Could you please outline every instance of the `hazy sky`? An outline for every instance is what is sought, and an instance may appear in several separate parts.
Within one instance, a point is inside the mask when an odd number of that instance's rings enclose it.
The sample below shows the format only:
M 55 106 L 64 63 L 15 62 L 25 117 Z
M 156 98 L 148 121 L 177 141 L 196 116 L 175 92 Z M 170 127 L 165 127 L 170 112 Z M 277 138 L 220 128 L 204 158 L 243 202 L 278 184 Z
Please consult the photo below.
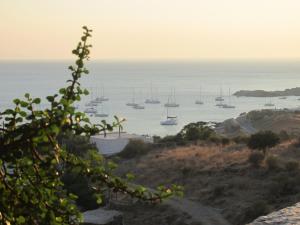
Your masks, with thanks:
M 46 0 L 0 0 L 0 59 L 66 59 L 71 58 L 71 50 L 76 44 L 80 34 L 82 25 L 87 25 L 95 31 L 92 40 L 93 47 L 92 54 L 93 59 L 133 60 L 184 59 L 188 60 L 209 59 L 290 59 L 300 58 L 300 0 Z

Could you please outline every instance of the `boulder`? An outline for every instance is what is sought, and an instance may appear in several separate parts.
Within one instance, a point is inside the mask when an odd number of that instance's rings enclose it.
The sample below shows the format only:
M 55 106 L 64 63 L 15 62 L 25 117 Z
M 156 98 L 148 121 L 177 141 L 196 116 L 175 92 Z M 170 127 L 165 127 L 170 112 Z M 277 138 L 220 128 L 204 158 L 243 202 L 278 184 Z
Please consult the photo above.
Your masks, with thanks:
M 83 225 L 123 225 L 123 216 L 121 212 L 114 210 L 109 210 L 101 208 L 97 208 L 99 209 L 87 211 L 83 213 Z
M 265 216 L 262 216 L 254 220 L 252 223 L 248 224 L 249 225 L 293 225 L 300 224 L 300 203 L 298 203 L 293 206 L 282 209 L 278 211 L 273 212 Z

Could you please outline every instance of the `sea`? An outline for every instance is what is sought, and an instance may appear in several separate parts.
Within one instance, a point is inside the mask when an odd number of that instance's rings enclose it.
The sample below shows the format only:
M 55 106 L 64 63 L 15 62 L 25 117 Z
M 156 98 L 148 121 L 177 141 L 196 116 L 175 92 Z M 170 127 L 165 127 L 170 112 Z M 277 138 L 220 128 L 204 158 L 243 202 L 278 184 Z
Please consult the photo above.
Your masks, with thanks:
M 80 111 L 85 111 L 85 104 L 95 97 L 105 95 L 110 100 L 97 105 L 98 112 L 109 114 L 108 118 L 100 118 L 90 115 L 92 123 L 98 123 L 104 119 L 112 123 L 114 115 L 125 118 L 124 131 L 137 134 L 164 136 L 174 134 L 180 130 L 185 125 L 191 122 L 203 121 L 212 122 L 219 122 L 239 116 L 241 113 L 266 108 L 280 109 L 285 108 L 295 108 L 300 106 L 300 102 L 296 96 L 289 96 L 285 99 L 274 98 L 236 97 L 231 95 L 238 90 L 283 90 L 287 88 L 300 87 L 300 62 L 292 61 L 266 61 L 262 62 L 246 61 L 229 61 L 225 62 L 213 61 L 200 61 L 196 62 L 178 61 L 125 62 L 107 61 L 92 61 L 86 65 L 91 73 L 82 78 L 81 85 L 89 90 L 91 94 L 83 98 L 81 102 L 77 105 Z M 57 92 L 59 88 L 66 86 L 66 82 L 71 76 L 67 68 L 72 63 L 68 61 L 0 61 L 0 112 L 13 106 L 12 99 L 24 96 L 28 91 L 32 96 L 43 98 Z M 172 116 L 177 116 L 178 124 L 174 126 L 161 126 L 160 122 L 166 119 L 167 115 Z M 234 105 L 236 107 L 228 109 L 217 107 L 215 99 L 218 95 L 222 95 L 226 104 Z M 167 109 L 163 105 L 169 101 L 176 101 L 180 107 Z M 135 109 L 125 104 L 133 101 L 146 107 L 142 109 Z M 158 99 L 162 104 L 144 104 L 145 100 L 151 98 Z M 47 101 L 43 100 L 41 108 L 48 107 Z M 205 104 L 199 105 L 195 104 L 195 101 L 200 99 Z M 273 103 L 275 107 L 266 107 L 265 103 Z

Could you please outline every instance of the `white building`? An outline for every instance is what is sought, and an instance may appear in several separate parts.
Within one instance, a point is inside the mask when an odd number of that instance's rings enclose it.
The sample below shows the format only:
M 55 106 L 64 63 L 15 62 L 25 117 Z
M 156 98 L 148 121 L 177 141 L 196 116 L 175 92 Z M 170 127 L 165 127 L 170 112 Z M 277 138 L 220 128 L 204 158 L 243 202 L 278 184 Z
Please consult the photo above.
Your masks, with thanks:
M 106 155 L 112 155 L 121 152 L 129 142 L 130 139 L 138 139 L 143 141 L 147 143 L 153 143 L 153 141 L 152 137 L 145 135 L 127 134 L 129 133 L 122 132 L 120 136 L 118 132 L 114 132 L 112 133 L 108 133 L 105 138 L 103 134 L 99 135 L 91 136 L 90 141 L 95 144 L 101 153 L 101 154 Z

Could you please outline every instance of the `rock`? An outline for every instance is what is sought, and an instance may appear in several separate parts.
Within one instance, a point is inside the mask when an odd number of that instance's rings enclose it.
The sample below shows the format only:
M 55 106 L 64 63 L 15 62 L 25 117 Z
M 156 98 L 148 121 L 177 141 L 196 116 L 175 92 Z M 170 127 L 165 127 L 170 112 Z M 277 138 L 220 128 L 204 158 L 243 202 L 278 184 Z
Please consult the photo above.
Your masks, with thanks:
M 243 97 L 241 96 L 248 97 L 270 97 L 289 96 L 300 96 L 300 87 L 295 87 L 297 88 L 286 89 L 282 91 L 274 91 L 256 90 L 242 90 L 238 91 L 233 94 L 234 95 L 238 97 Z
M 258 218 L 248 225 L 295 225 L 300 224 L 300 203 L 298 203 L 293 206 L 282 209 L 278 211 L 273 212 L 265 216 L 262 216 Z
M 114 210 L 108 210 L 101 208 L 97 208 L 99 209 L 87 211 L 83 213 L 83 225 L 123 225 L 123 216 L 121 212 Z

